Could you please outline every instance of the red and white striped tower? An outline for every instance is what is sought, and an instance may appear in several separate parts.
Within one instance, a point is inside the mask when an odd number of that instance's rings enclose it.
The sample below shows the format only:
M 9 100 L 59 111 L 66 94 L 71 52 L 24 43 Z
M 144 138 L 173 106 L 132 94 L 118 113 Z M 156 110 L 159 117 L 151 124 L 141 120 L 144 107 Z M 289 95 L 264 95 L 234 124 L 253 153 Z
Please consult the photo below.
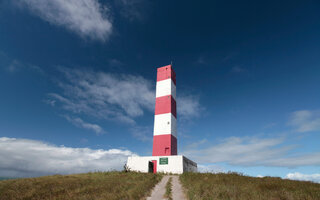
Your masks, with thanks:
M 168 66 L 161 67 L 157 69 L 156 99 L 155 109 L 154 128 L 153 147 L 153 151 L 152 156 L 158 156 L 177 155 L 177 140 L 176 119 L 177 115 L 176 108 L 176 75 L 171 65 L 166 65 Z

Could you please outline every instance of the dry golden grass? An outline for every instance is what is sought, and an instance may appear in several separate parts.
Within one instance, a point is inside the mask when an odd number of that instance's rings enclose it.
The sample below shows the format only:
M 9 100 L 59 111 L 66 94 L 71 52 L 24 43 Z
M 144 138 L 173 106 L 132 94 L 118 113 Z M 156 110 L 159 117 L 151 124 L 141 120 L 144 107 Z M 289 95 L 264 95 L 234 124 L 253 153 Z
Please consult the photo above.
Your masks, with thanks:
M 245 176 L 234 173 L 225 174 L 221 173 L 220 174 L 204 173 L 186 173 L 180 176 L 180 179 L 183 185 L 187 190 L 187 195 L 190 200 L 212 200 L 210 199 L 218 200 L 320 200 L 320 184 L 309 182 L 301 181 L 285 180 L 280 178 L 272 177 L 258 178 Z
M 101 200 L 99 199 L 108 200 L 124 199 L 133 200 L 140 199 L 146 196 L 156 184 L 161 180 L 162 176 L 161 174 L 156 175 L 149 173 L 136 173 L 132 172 L 128 173 L 120 172 L 98 172 L 93 173 L 70 175 L 58 175 L 35 178 L 31 178 L 8 180 L 0 181 L 0 200 L 27 199 L 42 200 L 46 199 L 51 200 L 70 200 L 74 199 L 81 200 Z

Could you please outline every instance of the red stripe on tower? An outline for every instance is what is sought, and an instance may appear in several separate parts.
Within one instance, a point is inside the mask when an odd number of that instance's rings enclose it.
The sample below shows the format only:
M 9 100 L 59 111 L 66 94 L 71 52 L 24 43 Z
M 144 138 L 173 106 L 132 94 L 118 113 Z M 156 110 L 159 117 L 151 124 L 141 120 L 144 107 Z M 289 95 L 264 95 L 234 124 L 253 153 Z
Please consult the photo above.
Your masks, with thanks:
M 176 85 L 176 75 L 172 67 L 172 65 L 166 65 L 168 66 L 164 66 L 157 69 L 157 82 L 167 79 L 170 79 L 171 78 Z
M 173 155 L 177 155 L 177 141 L 176 137 L 170 134 L 165 134 L 167 135 L 160 135 L 154 136 L 153 150 L 153 154 L 151 155 L 156 156 Z
M 172 113 L 176 118 L 176 102 L 174 98 L 170 95 L 166 95 L 168 96 L 164 96 L 156 98 L 155 111 L 155 115 L 168 113 Z
M 176 121 L 177 114 L 176 109 L 176 75 L 171 65 L 166 65 L 168 66 L 161 67 L 157 69 L 157 75 L 156 96 L 155 115 L 154 128 L 153 147 L 153 151 L 152 155 L 154 156 L 177 155 L 177 144 Z

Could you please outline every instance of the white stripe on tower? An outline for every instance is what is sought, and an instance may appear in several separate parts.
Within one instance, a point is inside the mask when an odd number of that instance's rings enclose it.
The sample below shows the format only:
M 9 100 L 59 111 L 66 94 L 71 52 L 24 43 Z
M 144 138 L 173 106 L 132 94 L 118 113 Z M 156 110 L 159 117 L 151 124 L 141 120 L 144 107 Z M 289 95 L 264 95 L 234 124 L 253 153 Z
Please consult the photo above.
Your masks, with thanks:
M 171 134 L 175 136 L 177 139 L 176 122 L 176 118 L 170 113 L 165 113 L 167 114 L 163 114 L 155 115 L 154 130 L 154 135 L 162 135 Z
M 163 96 L 172 95 L 173 98 L 176 99 L 176 86 L 173 81 L 172 79 L 165 79 L 167 80 L 158 81 L 156 85 L 156 98 L 159 97 Z

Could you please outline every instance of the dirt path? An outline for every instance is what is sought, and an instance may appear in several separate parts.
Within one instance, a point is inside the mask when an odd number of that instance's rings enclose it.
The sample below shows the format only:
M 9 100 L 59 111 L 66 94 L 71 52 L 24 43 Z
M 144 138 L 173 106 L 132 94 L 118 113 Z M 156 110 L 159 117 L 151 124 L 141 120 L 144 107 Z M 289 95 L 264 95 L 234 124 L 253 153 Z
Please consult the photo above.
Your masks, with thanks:
M 172 196 L 173 200 L 186 200 L 185 194 L 184 194 L 182 186 L 179 180 L 179 176 L 173 176 L 172 181 Z
M 172 177 L 172 196 L 173 200 L 186 200 L 182 187 L 179 180 L 179 176 L 172 176 L 166 175 L 168 176 L 164 176 L 162 180 L 158 183 L 152 191 L 152 193 L 150 197 L 147 197 L 147 200 L 161 200 L 166 199 L 164 196 L 166 190 L 165 187 L 169 178 Z

